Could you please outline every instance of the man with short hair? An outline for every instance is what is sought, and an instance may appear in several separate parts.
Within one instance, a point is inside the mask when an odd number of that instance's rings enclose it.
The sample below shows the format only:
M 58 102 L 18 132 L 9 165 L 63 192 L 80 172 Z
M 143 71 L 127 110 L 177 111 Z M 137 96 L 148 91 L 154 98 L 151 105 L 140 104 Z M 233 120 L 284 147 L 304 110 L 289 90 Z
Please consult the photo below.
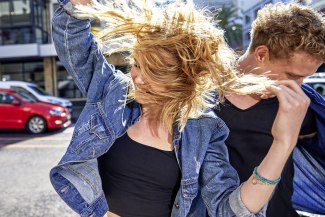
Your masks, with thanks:
M 302 126 L 297 146 L 294 152 L 294 156 L 289 158 L 282 173 L 282 180 L 278 185 L 268 206 L 267 217 L 284 217 L 299 216 L 295 209 L 321 214 L 325 214 L 325 133 L 325 100 L 315 91 L 302 83 L 304 78 L 315 73 L 325 59 L 325 25 L 324 16 L 309 7 L 293 3 L 288 4 L 280 3 L 267 5 L 259 11 L 256 20 L 252 23 L 251 42 L 247 51 L 238 61 L 238 65 L 240 73 L 255 73 L 259 74 L 266 73 L 270 78 L 278 80 L 295 80 L 298 86 L 302 84 L 302 88 L 312 101 Z M 271 130 L 278 108 L 278 98 L 268 98 L 258 95 L 238 95 L 232 94 L 226 96 L 226 100 L 215 112 L 225 121 L 230 130 L 230 134 L 226 142 L 229 152 L 230 162 L 237 171 L 241 181 L 247 180 L 256 166 L 260 163 L 268 151 L 273 141 Z

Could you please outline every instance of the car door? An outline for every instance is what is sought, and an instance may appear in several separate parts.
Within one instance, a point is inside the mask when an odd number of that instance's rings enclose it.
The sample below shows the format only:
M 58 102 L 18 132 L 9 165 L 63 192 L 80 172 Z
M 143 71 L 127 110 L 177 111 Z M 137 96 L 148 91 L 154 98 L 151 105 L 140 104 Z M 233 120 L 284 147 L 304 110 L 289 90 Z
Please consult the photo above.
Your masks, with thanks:
M 14 128 L 24 128 L 23 117 L 23 112 L 22 107 L 24 107 L 20 104 L 15 105 L 11 103 L 16 100 L 16 101 L 20 102 L 16 97 L 8 93 L 0 91 L 0 128 L 7 128 L 5 129 Z

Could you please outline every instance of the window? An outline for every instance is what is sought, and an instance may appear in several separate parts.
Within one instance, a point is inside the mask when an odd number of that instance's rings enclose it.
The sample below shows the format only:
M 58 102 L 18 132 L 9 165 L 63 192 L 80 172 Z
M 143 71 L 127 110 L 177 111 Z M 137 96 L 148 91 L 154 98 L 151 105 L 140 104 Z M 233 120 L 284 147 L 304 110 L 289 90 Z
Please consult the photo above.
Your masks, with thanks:
M 5 27 L 9 27 L 27 25 L 31 25 L 31 16 L 30 1 L 28 0 L 23 1 L 21 0 L 6 0 L 0 2 L 0 24 L 1 28 Z
M 24 91 L 17 91 L 16 94 L 18 95 L 26 101 L 31 102 L 37 102 L 38 100 L 32 95 Z
M 33 33 L 31 28 L 25 27 L 21 27 L 23 28 L 8 28 L 0 29 L 0 41 L 2 45 L 23 44 L 33 43 Z
M 248 42 L 250 39 L 250 33 L 249 32 L 245 34 L 245 38 Z
M 248 24 L 251 22 L 250 16 L 246 15 L 245 18 L 245 23 Z
M 38 61 L 40 62 L 11 62 L 1 63 L 0 61 L 0 69 L 2 77 L 0 80 L 3 78 L 6 78 L 6 80 L 18 80 L 37 83 L 38 84 L 43 84 L 44 80 L 44 66 L 42 61 Z
M 0 2 L 0 26 L 3 27 L 10 26 L 10 6 L 8 1 L 3 1 L 5 2 Z
M 47 4 L 42 0 L 0 0 L 0 45 L 24 44 L 33 43 L 48 43 L 49 19 L 47 8 Z
M 258 11 L 261 9 L 256 9 L 254 12 L 255 19 L 257 17 Z
M 0 92 L 0 104 L 10 104 L 13 102 L 11 101 L 18 100 L 13 96 L 11 95 L 6 93 Z
M 46 91 L 39 87 L 35 86 L 28 86 L 40 95 L 47 96 L 48 96 L 51 95 L 46 92 Z

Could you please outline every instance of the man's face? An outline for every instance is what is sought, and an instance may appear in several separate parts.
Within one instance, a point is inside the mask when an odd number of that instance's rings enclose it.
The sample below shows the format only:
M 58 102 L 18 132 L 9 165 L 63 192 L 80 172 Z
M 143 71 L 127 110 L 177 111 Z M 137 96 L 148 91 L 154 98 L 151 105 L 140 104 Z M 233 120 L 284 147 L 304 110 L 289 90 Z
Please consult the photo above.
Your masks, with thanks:
M 320 66 L 323 62 L 319 59 L 312 56 L 304 52 L 296 52 L 289 60 L 287 59 L 267 60 L 261 64 L 261 69 L 265 71 L 270 71 L 270 78 L 278 80 L 295 80 L 300 86 L 304 78 L 315 73 Z

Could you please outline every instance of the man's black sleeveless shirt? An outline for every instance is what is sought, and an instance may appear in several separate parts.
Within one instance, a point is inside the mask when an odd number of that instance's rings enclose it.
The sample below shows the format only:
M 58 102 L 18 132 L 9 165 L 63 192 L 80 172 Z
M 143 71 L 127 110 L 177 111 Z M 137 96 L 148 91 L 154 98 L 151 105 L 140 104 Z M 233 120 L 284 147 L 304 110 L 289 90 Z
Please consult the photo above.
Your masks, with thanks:
M 272 126 L 278 110 L 278 101 L 276 97 L 268 100 L 262 100 L 248 109 L 242 110 L 233 105 L 227 100 L 216 110 L 217 115 L 222 119 L 223 119 L 230 130 L 230 134 L 226 141 L 226 144 L 228 148 L 230 162 L 237 171 L 241 182 L 246 181 L 252 174 L 254 167 L 258 166 L 266 155 L 273 141 L 273 138 L 271 132 Z M 275 191 L 273 196 L 269 202 L 267 210 L 267 217 L 286 217 L 299 216 L 291 205 L 291 197 L 293 193 L 293 181 L 294 169 L 292 155 L 291 155 L 286 164 L 282 173 L 282 179 Z M 306 134 L 313 132 L 315 124 L 313 123 L 314 119 L 312 111 L 308 110 L 307 115 L 305 119 L 301 130 L 301 134 Z

